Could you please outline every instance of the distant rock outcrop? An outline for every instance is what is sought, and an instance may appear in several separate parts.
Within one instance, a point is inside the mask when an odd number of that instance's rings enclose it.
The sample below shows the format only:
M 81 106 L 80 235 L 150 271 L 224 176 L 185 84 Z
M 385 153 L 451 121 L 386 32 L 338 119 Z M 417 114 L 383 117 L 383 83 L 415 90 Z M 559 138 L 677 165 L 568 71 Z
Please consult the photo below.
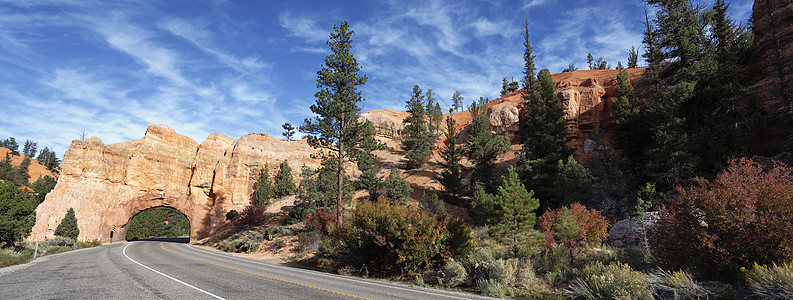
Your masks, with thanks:
M 783 109 L 791 109 L 793 98 L 793 2 L 786 0 L 755 0 L 753 7 L 753 30 L 758 49 L 761 55 L 762 59 L 758 67 L 760 74 L 752 88 L 754 98 L 760 103 L 756 103 L 767 112 Z
M 199 144 L 164 125 L 151 125 L 142 139 L 128 142 L 106 145 L 96 137 L 83 141 L 74 141 L 64 156 L 60 178 L 57 185 L 36 210 L 37 220 L 29 239 L 38 240 L 53 236 L 55 229 L 69 208 L 74 208 L 80 230 L 79 241 L 98 240 L 109 243 L 111 229 L 116 225 L 115 240 L 123 239 L 131 218 L 140 211 L 157 206 L 170 206 L 185 214 L 191 223 L 191 240 L 198 240 L 209 236 L 225 222 L 225 213 L 232 209 L 241 210 L 249 203 L 254 184 L 265 164 L 274 169 L 285 159 L 295 171 L 306 165 L 315 169 L 320 164 L 310 156 L 315 151 L 304 141 L 286 141 L 263 134 L 249 134 L 235 140 L 219 133 L 211 134 L 204 143 Z

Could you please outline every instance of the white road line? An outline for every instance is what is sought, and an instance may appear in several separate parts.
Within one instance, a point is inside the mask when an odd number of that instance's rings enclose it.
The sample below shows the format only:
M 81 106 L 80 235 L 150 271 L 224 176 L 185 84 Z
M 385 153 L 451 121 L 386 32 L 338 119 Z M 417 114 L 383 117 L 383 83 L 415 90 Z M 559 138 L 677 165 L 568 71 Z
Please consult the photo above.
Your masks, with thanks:
M 189 287 L 206 294 L 213 297 L 217 299 L 225 300 L 227 300 L 223 298 L 201 289 L 196 287 L 177 279 L 158 271 L 154 269 L 144 265 L 134 260 L 127 255 L 126 252 L 127 247 L 131 245 L 131 243 L 125 246 L 122 251 L 123 255 L 128 259 L 133 262 L 145 268 L 165 277 L 175 281 Z
M 339 279 L 360 283 L 368 284 L 381 287 L 393 288 L 395 289 L 426 294 L 436 296 L 440 296 L 457 299 L 474 299 L 472 298 L 467 298 L 441 293 L 436 293 L 434 292 L 407 288 L 391 285 L 382 284 L 375 282 L 344 277 L 344 276 L 328 274 L 316 271 L 310 271 L 302 269 L 289 267 L 285 267 L 252 260 L 244 259 L 229 255 L 224 255 L 207 250 L 198 248 L 191 245 L 185 245 L 197 251 L 219 256 L 256 264 L 277 268 L 284 270 L 295 271 L 310 275 L 317 275 L 330 278 Z

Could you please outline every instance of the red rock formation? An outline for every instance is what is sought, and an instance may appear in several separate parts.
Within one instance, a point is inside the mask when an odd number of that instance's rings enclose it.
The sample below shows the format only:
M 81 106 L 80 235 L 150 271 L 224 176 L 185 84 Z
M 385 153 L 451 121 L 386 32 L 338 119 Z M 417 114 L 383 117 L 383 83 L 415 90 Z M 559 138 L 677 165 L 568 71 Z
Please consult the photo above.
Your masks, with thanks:
M 758 103 L 757 104 L 767 112 L 772 112 L 779 109 L 789 109 L 793 98 L 793 2 L 786 0 L 756 0 L 753 7 L 753 29 L 757 43 L 757 46 L 762 58 L 759 68 L 760 74 L 752 88 L 753 94 Z
M 286 158 L 294 170 L 300 170 L 304 164 L 316 169 L 319 163 L 309 156 L 315 151 L 304 141 L 286 141 L 263 134 L 249 134 L 236 140 L 217 133 L 212 134 L 201 145 L 163 125 L 150 125 L 143 139 L 106 146 L 96 137 L 83 141 L 74 141 L 64 156 L 61 175 L 55 188 L 36 209 L 37 221 L 29 238 L 34 241 L 54 236 L 54 231 L 69 208 L 74 208 L 80 230 L 79 241 L 98 240 L 109 243 L 112 226 L 117 225 L 115 240 L 124 239 L 127 225 L 135 214 L 150 207 L 170 206 L 187 215 L 192 231 L 191 240 L 207 238 L 225 222 L 225 213 L 232 209 L 240 210 L 249 203 L 254 184 L 266 162 L 275 170 Z

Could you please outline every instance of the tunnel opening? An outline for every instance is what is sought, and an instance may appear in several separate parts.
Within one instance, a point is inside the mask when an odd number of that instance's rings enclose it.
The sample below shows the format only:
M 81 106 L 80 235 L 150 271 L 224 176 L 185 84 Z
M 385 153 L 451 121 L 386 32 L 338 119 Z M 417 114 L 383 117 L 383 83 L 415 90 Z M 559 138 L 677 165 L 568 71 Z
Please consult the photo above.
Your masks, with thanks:
M 160 239 L 178 242 L 188 243 L 190 239 L 191 229 L 187 216 L 175 208 L 167 206 L 159 206 L 146 209 L 139 212 L 130 219 L 125 238 L 128 241 L 154 239 Z

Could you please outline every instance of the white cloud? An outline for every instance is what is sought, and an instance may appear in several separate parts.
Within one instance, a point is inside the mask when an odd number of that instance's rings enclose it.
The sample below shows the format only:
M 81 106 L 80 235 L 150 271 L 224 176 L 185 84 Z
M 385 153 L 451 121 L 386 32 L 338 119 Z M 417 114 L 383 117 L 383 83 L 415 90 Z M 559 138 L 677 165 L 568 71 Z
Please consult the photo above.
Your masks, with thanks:
M 523 6 L 522 5 L 522 9 L 525 9 L 543 4 L 547 0 L 525 0 L 525 2 Z
M 279 16 L 279 25 L 289 31 L 289 35 L 305 39 L 309 43 L 315 44 L 323 42 L 327 40 L 329 36 L 329 30 L 325 29 L 322 29 L 317 25 L 315 20 L 306 16 L 295 16 L 289 11 L 284 11 Z

